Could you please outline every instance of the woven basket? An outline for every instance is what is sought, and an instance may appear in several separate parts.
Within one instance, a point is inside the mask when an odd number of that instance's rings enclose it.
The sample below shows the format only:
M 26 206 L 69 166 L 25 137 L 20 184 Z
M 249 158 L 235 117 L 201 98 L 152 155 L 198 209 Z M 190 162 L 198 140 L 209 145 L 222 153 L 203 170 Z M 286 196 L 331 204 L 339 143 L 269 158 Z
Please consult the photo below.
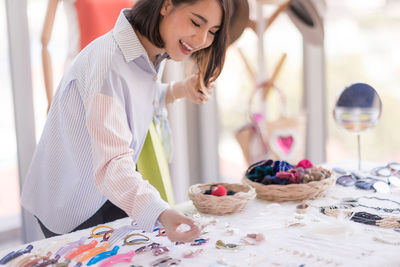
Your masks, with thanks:
M 294 201 L 301 201 L 310 199 L 314 199 L 324 195 L 325 191 L 335 183 L 336 179 L 332 176 L 329 177 L 320 181 L 313 181 L 308 183 L 300 184 L 276 185 L 274 184 L 270 185 L 266 185 L 256 182 L 254 182 L 245 177 L 244 176 L 242 180 L 244 184 L 250 185 L 256 189 L 257 198 L 261 199 L 275 202 Z
M 246 205 L 250 200 L 255 198 L 256 194 L 255 189 L 249 185 L 243 184 L 219 183 L 210 183 L 206 184 L 196 184 L 191 186 L 188 193 L 189 197 L 192 201 L 197 210 L 203 213 L 218 215 L 231 214 L 237 212 L 242 211 Z M 237 193 L 233 195 L 223 196 L 216 196 L 204 194 L 205 191 L 209 189 L 211 185 L 216 185 L 216 184 L 224 186 L 227 190 L 231 190 Z

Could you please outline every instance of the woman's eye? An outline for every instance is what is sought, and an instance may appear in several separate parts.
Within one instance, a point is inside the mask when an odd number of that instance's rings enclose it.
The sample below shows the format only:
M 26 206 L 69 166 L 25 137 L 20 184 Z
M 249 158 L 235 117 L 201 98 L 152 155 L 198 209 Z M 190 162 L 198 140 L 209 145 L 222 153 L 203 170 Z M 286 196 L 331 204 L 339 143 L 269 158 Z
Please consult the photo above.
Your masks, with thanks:
M 214 36 L 218 33 L 216 32 L 209 31 L 210 34 Z
M 192 24 L 196 27 L 200 27 L 199 23 L 198 25 L 194 20 L 191 20 Z

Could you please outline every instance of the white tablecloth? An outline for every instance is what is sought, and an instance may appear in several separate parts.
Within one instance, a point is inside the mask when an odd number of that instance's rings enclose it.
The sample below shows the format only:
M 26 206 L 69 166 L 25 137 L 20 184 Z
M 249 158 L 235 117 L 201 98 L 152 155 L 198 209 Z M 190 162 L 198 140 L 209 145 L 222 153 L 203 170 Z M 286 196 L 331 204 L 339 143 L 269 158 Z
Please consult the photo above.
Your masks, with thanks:
M 167 246 L 170 251 L 167 255 L 181 260 L 180 266 L 220 266 L 215 263 L 231 266 L 300 266 L 304 264 L 308 266 L 400 266 L 399 245 L 387 244 L 375 240 L 381 239 L 394 243 L 400 243 L 400 233 L 393 230 L 356 223 L 344 218 L 334 218 L 321 214 L 318 207 L 322 206 L 338 204 L 343 197 L 374 196 L 400 201 L 400 194 L 398 190 L 393 190 L 391 194 L 382 195 L 375 193 L 336 185 L 328 190 L 325 197 L 314 200 L 306 201 L 310 206 L 305 214 L 298 215 L 295 208 L 298 203 L 292 202 L 279 204 L 256 199 L 251 201 L 242 212 L 225 216 L 212 216 L 203 214 L 199 215 L 190 201 L 177 207 L 189 216 L 193 216 L 200 222 L 204 223 L 217 219 L 215 225 L 211 224 L 204 229 L 207 233 L 201 237 L 210 239 L 207 243 L 200 246 L 192 246 L 188 244 L 176 245 L 168 241 L 167 237 L 157 236 L 157 232 L 148 234 L 152 241 Z M 43 255 L 51 248 L 54 253 L 64 243 L 77 240 L 84 236 L 89 236 L 91 229 L 87 229 L 69 234 L 39 241 L 33 243 L 34 248 L 32 252 L 43 249 Z M 134 256 L 131 263 L 119 264 L 117 266 L 129 266 L 133 264 L 148 266 L 156 259 L 164 255 L 154 256 L 150 251 Z M 255 245 L 245 245 L 239 241 L 248 233 L 263 233 L 267 240 Z M 242 244 L 241 248 L 235 251 L 216 249 L 216 240 L 221 240 L 225 243 Z M 184 251 L 202 249 L 202 253 L 197 258 L 182 258 Z M 393 202 L 366 200 L 372 206 L 388 206 L 399 209 Z M 130 219 L 121 219 L 108 224 L 115 228 L 130 224 Z M 120 247 L 119 254 L 136 249 L 142 245 Z M 0 252 L 0 259 L 10 251 L 26 247 L 26 245 Z M 374 209 L 365 209 L 366 212 L 383 215 Z M 399 214 L 385 214 L 400 218 Z

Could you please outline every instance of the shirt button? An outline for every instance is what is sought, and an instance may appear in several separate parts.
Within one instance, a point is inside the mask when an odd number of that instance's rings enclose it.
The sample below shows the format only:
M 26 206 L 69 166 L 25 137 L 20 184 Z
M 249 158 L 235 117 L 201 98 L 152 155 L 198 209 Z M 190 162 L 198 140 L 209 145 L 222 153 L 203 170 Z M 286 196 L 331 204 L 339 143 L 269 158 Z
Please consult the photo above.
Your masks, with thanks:
M 158 77 L 159 76 L 154 76 L 153 79 L 155 81 L 157 81 Z

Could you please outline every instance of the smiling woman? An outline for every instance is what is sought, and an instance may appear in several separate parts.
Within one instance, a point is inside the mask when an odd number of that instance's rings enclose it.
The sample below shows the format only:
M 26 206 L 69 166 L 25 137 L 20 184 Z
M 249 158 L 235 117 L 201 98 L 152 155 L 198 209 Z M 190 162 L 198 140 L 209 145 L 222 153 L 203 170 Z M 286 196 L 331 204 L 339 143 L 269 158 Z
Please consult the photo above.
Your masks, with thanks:
M 24 183 L 21 201 L 23 206 L 37 218 L 44 234 L 48 237 L 97 225 L 128 216 L 135 220 L 139 228 L 149 231 L 153 229 L 157 220 L 162 224 L 170 241 L 193 241 L 201 233 L 193 220 L 174 210 L 161 198 L 158 190 L 142 178 L 146 173 L 139 173 L 135 168 L 154 115 L 163 113 L 166 105 L 172 103 L 175 99 L 184 97 L 195 103 L 202 104 L 209 98 L 199 90 L 212 91 L 212 81 L 218 77 L 224 62 L 226 48 L 228 41 L 227 32 L 231 0 L 199 0 L 195 1 L 159 0 L 138 0 L 132 9 L 122 9 L 113 30 L 98 38 L 80 52 L 62 78 L 49 111 L 48 118 Z M 169 84 L 161 82 L 164 59 L 168 58 L 180 61 L 192 55 L 198 63 L 198 72 L 181 81 Z M 191 229 L 183 233 L 177 229 L 182 224 L 188 225 Z
M 231 2 L 223 0 L 155 0 L 153 1 L 139 1 L 128 17 L 128 19 L 136 30 L 144 37 L 148 39 L 154 45 L 151 49 L 154 56 L 161 51 L 166 51 L 170 57 L 175 60 L 180 61 L 189 55 L 193 57 L 197 63 L 199 71 L 198 85 L 204 87 L 216 79 L 219 75 L 222 69 L 225 57 L 225 52 L 228 42 L 228 26 L 231 9 Z M 160 16 L 153 16 L 156 12 Z

